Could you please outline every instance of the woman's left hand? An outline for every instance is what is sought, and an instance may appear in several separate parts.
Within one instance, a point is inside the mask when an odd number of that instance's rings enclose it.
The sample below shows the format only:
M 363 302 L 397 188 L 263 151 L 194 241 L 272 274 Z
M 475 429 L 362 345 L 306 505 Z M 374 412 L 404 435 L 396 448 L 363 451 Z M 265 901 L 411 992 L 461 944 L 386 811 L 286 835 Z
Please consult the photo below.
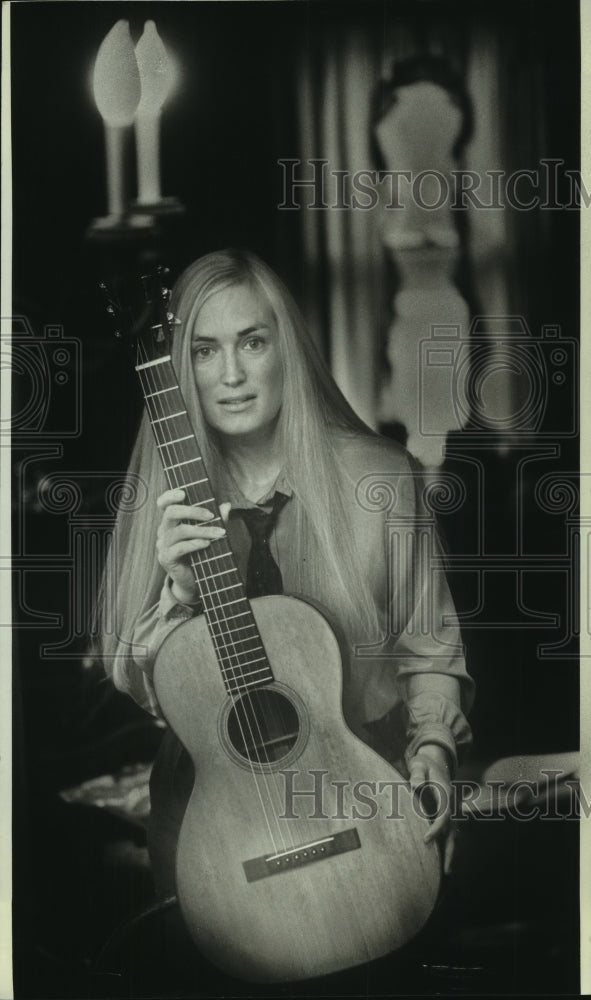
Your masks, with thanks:
M 435 801 L 436 815 L 425 837 L 427 843 L 441 836 L 444 856 L 444 873 L 449 874 L 453 855 L 456 832 L 451 823 L 452 801 L 452 789 L 450 760 L 445 750 L 437 744 L 423 744 L 409 763 L 410 785 L 413 792 L 419 792 L 421 787 L 427 785 L 431 786 Z

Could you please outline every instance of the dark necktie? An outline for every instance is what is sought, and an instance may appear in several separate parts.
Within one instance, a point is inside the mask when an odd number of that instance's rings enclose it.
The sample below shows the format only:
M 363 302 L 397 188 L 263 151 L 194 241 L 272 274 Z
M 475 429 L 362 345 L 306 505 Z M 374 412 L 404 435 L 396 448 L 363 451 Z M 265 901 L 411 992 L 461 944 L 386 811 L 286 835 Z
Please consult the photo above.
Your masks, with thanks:
M 272 501 L 272 509 L 268 513 L 258 508 L 241 509 L 240 514 L 249 532 L 251 539 L 251 546 L 247 566 L 246 593 L 249 598 L 272 594 L 283 594 L 283 586 L 281 572 L 271 553 L 268 542 L 279 513 L 288 498 L 284 494 L 276 493 Z

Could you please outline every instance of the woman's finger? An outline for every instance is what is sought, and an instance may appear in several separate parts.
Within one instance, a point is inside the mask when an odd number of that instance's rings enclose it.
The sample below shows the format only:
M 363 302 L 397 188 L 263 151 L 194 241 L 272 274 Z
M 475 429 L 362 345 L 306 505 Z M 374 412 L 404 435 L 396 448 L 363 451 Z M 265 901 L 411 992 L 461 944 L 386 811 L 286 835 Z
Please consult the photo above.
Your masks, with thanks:
M 445 841 L 444 852 L 444 857 L 443 866 L 444 874 L 450 874 L 455 847 L 457 834 L 458 830 L 451 826 L 450 827 Z
M 163 512 L 162 521 L 168 524 L 174 521 L 182 521 L 186 520 L 199 521 L 206 521 L 210 520 L 215 516 L 209 509 L 199 506 L 180 505 L 175 503 L 167 506 Z
M 166 491 L 157 498 L 156 503 L 159 508 L 163 509 L 172 503 L 181 503 L 185 498 L 185 491 L 179 488 Z
M 182 523 L 166 530 L 161 531 L 157 537 L 156 546 L 157 552 L 162 553 L 171 549 L 178 543 L 187 540 L 196 540 L 200 539 L 209 541 L 221 538 L 226 534 L 226 529 L 218 525 L 196 524 L 184 524 Z
M 427 766 L 423 759 L 416 757 L 411 760 L 409 771 L 409 781 L 412 791 L 416 791 L 419 787 L 427 781 L 428 777 L 428 771 Z
M 425 836 L 425 843 L 429 843 L 443 833 L 449 821 L 449 810 L 446 809 L 444 812 L 434 818 L 431 823 L 430 827 Z
M 179 562 L 181 558 L 189 553 L 207 548 L 214 539 L 212 538 L 201 537 L 183 540 L 177 543 L 168 550 L 166 562 L 171 566 Z

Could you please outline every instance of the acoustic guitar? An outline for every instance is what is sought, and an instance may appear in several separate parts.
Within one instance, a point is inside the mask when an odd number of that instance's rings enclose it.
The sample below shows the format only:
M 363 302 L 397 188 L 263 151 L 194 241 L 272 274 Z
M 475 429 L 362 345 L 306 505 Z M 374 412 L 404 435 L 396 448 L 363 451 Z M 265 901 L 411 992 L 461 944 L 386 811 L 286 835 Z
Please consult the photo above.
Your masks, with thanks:
M 292 981 L 326 974 L 375 959 L 401 947 L 424 926 L 438 898 L 441 864 L 438 846 L 423 843 L 429 822 L 414 805 L 410 788 L 404 777 L 349 730 L 342 713 L 343 649 L 325 612 L 314 604 L 292 596 L 247 597 L 226 537 L 190 557 L 204 612 L 170 632 L 156 658 L 154 684 L 161 711 L 193 760 L 195 781 L 180 832 L 176 862 L 177 895 L 187 930 L 200 951 L 227 973 L 254 982 Z M 221 524 L 219 509 L 189 419 L 170 356 L 170 316 L 157 276 L 144 277 L 148 308 L 158 314 L 137 337 L 136 365 L 148 414 L 169 487 L 184 489 L 187 503 L 208 508 Z

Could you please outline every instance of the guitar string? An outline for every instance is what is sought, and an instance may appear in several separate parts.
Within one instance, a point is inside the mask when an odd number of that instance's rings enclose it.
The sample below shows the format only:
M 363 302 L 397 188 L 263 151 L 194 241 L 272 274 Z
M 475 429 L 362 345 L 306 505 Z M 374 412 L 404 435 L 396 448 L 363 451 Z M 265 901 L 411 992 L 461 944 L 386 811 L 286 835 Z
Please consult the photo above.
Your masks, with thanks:
M 150 416 L 152 405 L 157 413 L 160 412 L 161 416 L 165 416 L 165 408 L 161 405 L 159 411 L 158 406 L 161 401 L 158 386 L 165 388 L 164 383 L 159 381 L 156 376 L 160 376 L 160 371 L 156 372 L 153 369 L 160 366 L 154 366 L 151 368 L 142 370 L 140 374 L 140 381 L 146 382 L 147 386 L 154 394 L 149 399 L 146 393 L 146 403 Z M 263 800 L 256 774 L 254 770 L 252 761 L 249 760 L 251 772 L 257 791 L 269 833 L 275 852 L 277 848 Z M 216 611 L 207 579 L 201 580 L 197 577 L 195 566 L 193 570 L 196 576 L 196 581 L 202 590 L 204 597 L 209 597 L 212 611 Z M 214 625 L 220 625 L 219 619 L 214 622 L 211 615 L 208 610 L 206 601 L 204 601 L 206 617 L 211 626 L 210 630 L 214 644 L 219 658 L 219 650 Z M 244 746 L 247 747 L 247 741 L 245 737 L 239 710 L 233 695 L 232 687 L 227 680 L 226 682 L 230 687 L 229 693 L 234 705 L 239 728 Z M 165 474 L 171 488 L 183 485 L 181 481 L 175 481 L 180 479 L 176 470 L 172 476 L 173 469 L 165 469 Z M 174 445 L 168 443 L 167 447 L 170 452 L 172 452 L 171 457 L 177 459 L 181 457 L 176 452 Z M 166 442 L 159 442 L 155 422 L 151 421 L 157 444 L 166 444 Z M 249 722 L 250 735 L 252 740 L 253 746 L 257 744 Z M 268 788 L 267 794 L 274 812 L 275 810 Z M 180 392 L 178 384 L 170 388 L 176 388 Z M 152 376 L 152 383 L 150 386 L 150 376 Z
M 206 574 L 201 578 L 197 572 L 197 566 L 192 562 L 192 567 L 196 577 L 196 581 L 205 592 L 205 596 L 210 598 L 211 608 L 205 607 L 211 622 L 212 626 L 220 626 L 221 623 L 213 599 L 213 595 L 209 587 L 210 582 Z M 239 656 L 234 642 L 234 651 L 230 650 L 230 646 L 226 644 L 222 646 L 219 633 L 216 633 L 214 628 L 214 643 L 222 661 L 226 660 L 233 655 Z M 169 444 L 165 441 L 159 441 L 156 427 L 154 423 L 153 427 L 157 443 L 165 446 L 171 454 L 170 458 L 179 458 L 183 456 L 176 453 L 176 449 L 173 444 Z M 182 477 L 172 469 L 166 470 L 172 474 L 167 476 L 169 483 L 172 488 L 182 486 Z M 236 673 L 230 661 L 229 669 L 233 671 L 234 676 L 227 679 L 227 683 L 231 684 L 232 680 L 236 681 Z M 157 408 L 158 402 L 154 403 L 154 400 L 158 400 L 158 396 L 154 396 L 151 400 L 147 400 L 148 404 Z M 145 381 L 149 383 L 151 373 L 154 377 L 156 373 L 145 370 Z M 156 391 L 156 386 L 162 384 L 158 381 L 153 381 L 153 383 L 149 388 Z M 228 666 L 222 662 L 222 668 L 226 675 L 228 672 Z M 226 558 L 231 558 L 229 553 L 221 554 Z M 164 413 L 164 408 L 160 407 L 160 411 L 156 411 Z M 216 620 L 212 619 L 214 614 L 216 614 Z M 231 572 L 231 569 L 222 572 Z M 172 388 L 178 389 L 178 386 L 174 386 Z M 216 591 L 216 597 L 220 593 Z M 238 687 L 237 683 L 233 687 Z M 193 440 L 196 442 L 193 435 Z
M 274 768 L 268 754 L 265 736 L 261 730 L 259 716 L 253 698 L 260 697 L 260 704 L 263 710 L 263 717 L 267 717 L 269 708 L 268 693 L 264 688 L 255 687 L 253 691 L 230 689 L 229 694 L 233 704 L 245 749 L 248 756 L 248 749 L 242 722 L 246 724 L 252 744 L 252 750 L 256 758 L 256 763 L 268 771 L 261 770 L 260 777 L 262 777 L 284 851 L 288 849 L 277 811 L 277 803 L 281 807 L 281 794 Z M 241 652 L 235 648 L 234 653 L 230 651 L 229 656 L 234 655 L 238 661 L 235 667 L 230 661 L 229 668 L 233 673 L 232 680 L 247 678 L 248 674 L 244 675 L 239 661 L 242 656 L 247 656 L 249 651 Z M 200 554 L 190 556 L 190 561 L 200 586 L 204 585 L 198 576 L 194 558 L 203 567 Z M 255 630 L 254 640 L 261 640 L 251 607 L 248 611 L 253 620 L 247 627 Z M 219 619 L 215 622 L 219 627 L 223 627 L 223 622 Z M 248 599 L 242 596 L 241 601 L 249 605 Z M 231 558 L 231 553 L 226 553 L 223 558 Z M 222 648 L 229 651 L 230 646 L 226 644 Z M 295 847 L 295 841 L 291 840 L 290 846 Z M 252 761 L 249 756 L 249 762 L 252 769 Z M 236 572 L 233 567 L 228 572 Z M 271 706 L 271 714 L 275 714 Z M 252 728 L 257 730 L 256 736 Z M 273 783 L 269 789 L 269 781 Z M 204 582 L 209 583 L 206 577 Z M 274 847 L 276 853 L 278 848 Z
M 281 733 L 280 716 L 270 698 L 270 693 L 264 687 L 256 689 L 252 692 L 248 690 L 242 692 L 238 700 L 234 700 L 236 716 L 242 731 L 240 717 L 242 712 L 252 740 L 257 763 L 269 770 L 263 773 L 267 794 L 271 803 L 284 848 L 285 842 L 275 803 L 269 787 L 269 776 L 279 805 L 283 805 L 277 777 L 268 753 L 265 739 L 260 727 L 259 715 L 253 703 L 253 698 L 258 698 L 263 717 L 267 720 L 270 718 L 275 722 L 276 732 Z M 248 680 L 248 674 L 244 675 L 240 659 L 248 656 L 249 650 L 241 652 L 236 648 L 235 626 L 229 627 L 223 612 L 222 619 L 231 641 L 222 645 L 220 641 L 220 631 L 216 635 L 216 647 L 227 652 L 227 658 L 235 680 L 237 668 L 239 673 L 239 679 Z M 248 625 L 239 627 L 240 632 L 245 628 L 254 629 L 255 635 L 247 639 L 237 639 L 242 645 L 253 640 L 258 642 L 264 653 L 266 666 L 270 667 L 253 612 L 248 598 L 244 595 L 241 599 L 246 605 L 250 621 Z M 210 579 L 203 569 L 207 556 L 204 552 L 199 551 L 190 555 L 190 561 L 197 579 L 200 580 L 195 563 L 195 559 L 204 573 L 205 582 L 209 587 Z M 253 733 L 253 719 L 259 740 L 260 750 L 257 750 L 256 739 Z M 233 655 L 237 661 L 236 670 L 231 661 Z M 232 561 L 232 550 L 224 555 Z M 228 572 L 238 573 L 235 565 Z M 217 584 L 214 584 L 214 593 L 218 595 Z M 219 615 L 216 623 L 220 629 Z M 263 750 L 264 760 L 260 755 Z M 291 846 L 295 846 L 293 839 Z M 196 449 L 197 444 L 193 437 Z
M 232 655 L 239 659 L 240 654 L 232 637 L 233 652 L 227 644 L 221 647 L 219 633 L 215 633 L 215 625 L 219 630 L 222 624 L 218 614 L 210 587 L 210 581 L 205 572 L 202 579 L 198 574 L 194 561 L 195 557 L 203 570 L 202 557 L 196 554 L 191 554 L 190 560 L 198 585 L 206 592 L 206 596 L 210 598 L 211 609 L 205 608 L 211 627 L 212 637 L 222 663 L 225 659 L 230 659 L 229 668 L 233 675 L 228 683 L 232 689 L 231 679 L 236 681 L 238 662 L 235 667 L 231 662 Z M 263 735 L 260 729 L 259 721 L 255 711 L 253 715 L 260 740 L 260 746 L 264 749 L 266 760 L 262 760 L 257 748 L 256 738 L 253 732 L 252 722 L 244 701 L 248 699 L 248 705 L 252 709 L 249 691 L 243 694 L 241 700 L 237 701 L 234 696 L 236 691 L 231 689 L 229 692 L 234 706 L 235 713 L 245 750 L 248 745 L 244 734 L 243 721 L 247 723 L 249 734 L 258 764 L 271 768 L 271 762 L 268 756 Z M 143 380 L 151 391 L 158 393 L 158 385 L 162 388 L 176 388 L 180 394 L 178 384 L 171 387 L 166 386 L 156 378 L 162 373 L 154 371 L 161 366 L 152 366 L 142 370 Z M 263 771 L 262 775 L 266 788 L 267 795 L 282 842 L 283 849 L 286 849 L 285 841 L 273 797 L 269 788 L 267 772 Z M 262 797 L 257 777 L 253 767 L 253 762 L 249 759 L 251 770 L 258 792 L 270 836 L 276 852 L 276 845 Z M 159 442 L 155 423 L 151 422 L 157 443 L 165 446 L 175 460 L 182 457 L 182 448 L 180 456 L 174 444 L 169 444 L 165 441 Z M 150 399 L 146 398 L 146 402 L 150 415 L 152 411 L 150 403 L 156 412 L 165 417 L 164 407 L 157 408 L 160 401 L 160 395 L 154 395 Z M 168 473 L 174 472 L 174 480 L 181 479 L 178 473 L 172 469 L 167 469 L 166 473 L 171 487 L 182 486 L 182 481 L 172 481 L 173 477 Z M 280 799 L 280 792 L 277 786 L 277 780 L 271 769 L 271 775 L 274 780 L 275 790 Z M 227 668 L 223 666 L 224 676 L 228 673 Z M 231 553 L 222 554 L 227 558 Z M 215 590 L 215 594 L 219 597 L 219 591 Z M 244 710 L 242 719 L 241 705 Z M 224 658 L 223 649 L 227 654 Z M 215 620 L 211 611 L 216 615 Z M 149 383 L 152 375 L 152 384 Z M 154 407 L 153 400 L 157 401 Z M 233 632 L 230 628 L 230 637 Z M 241 674 L 238 679 L 243 679 Z M 232 687 L 237 688 L 236 683 Z M 231 569 L 224 572 L 231 572 Z M 252 609 L 249 610 L 252 616 Z M 256 630 L 256 621 L 254 625 Z
M 196 581 L 202 589 L 204 598 L 210 597 L 211 608 L 207 608 L 207 599 L 205 603 L 205 611 L 209 622 L 211 626 L 212 638 L 220 659 L 222 660 L 222 667 L 225 676 L 228 672 L 223 663 L 224 658 L 221 654 L 219 646 L 219 638 L 215 631 L 215 626 L 220 624 L 219 619 L 214 621 L 215 607 L 211 592 L 209 590 L 207 578 L 199 579 L 194 565 L 193 570 L 196 575 Z M 175 471 L 167 468 L 166 473 L 171 489 L 182 485 L 182 481 Z M 150 386 L 150 375 L 156 375 L 148 369 L 144 369 L 144 380 L 152 391 L 157 392 L 157 386 L 164 384 L 153 378 Z M 165 444 L 172 458 L 180 458 L 172 444 L 168 444 L 164 441 L 159 442 L 155 422 L 153 426 L 157 444 Z M 159 395 L 146 400 L 147 404 L 160 413 L 164 414 L 165 408 L 161 406 L 158 409 Z M 245 748 L 247 743 L 241 724 L 240 716 L 237 711 L 237 718 Z M 232 694 L 232 678 L 226 678 L 226 683 L 231 687 L 228 693 Z
M 218 618 L 217 622 L 213 620 L 211 614 L 208 615 L 208 620 L 210 627 L 210 632 L 216 648 L 216 652 L 218 653 L 218 658 L 223 662 L 223 657 L 220 649 L 220 645 L 219 638 L 220 640 L 219 630 L 217 634 L 214 627 L 217 623 L 219 629 L 220 622 Z M 243 742 L 245 747 L 248 745 L 244 737 L 244 732 L 242 728 L 242 724 L 239 711 L 238 712 L 237 703 L 235 703 L 236 716 L 241 733 Z M 268 820 L 258 785 L 258 783 L 255 778 L 255 783 L 257 787 L 257 791 L 259 794 L 259 798 L 261 798 L 261 806 L 265 815 L 267 822 L 268 827 L 269 825 Z M 139 340 L 138 345 L 140 356 L 140 361 L 146 361 L 147 359 L 145 355 L 142 351 L 143 346 Z M 150 376 L 149 375 L 152 367 L 151 365 L 150 369 L 143 369 L 143 371 L 146 375 L 146 381 L 149 387 Z M 169 475 L 167 469 L 167 477 L 169 480 L 169 484 L 172 488 L 176 485 L 182 485 L 182 483 L 175 483 Z M 212 598 L 211 592 L 209 596 L 212 607 L 212 611 L 216 612 L 215 611 L 215 604 Z M 156 424 L 152 421 L 151 421 L 154 434 L 157 440 L 156 428 Z M 149 401 L 147 397 L 145 400 L 148 410 L 148 415 L 150 415 Z M 274 844 L 274 839 L 269 826 L 269 831 L 271 839 Z M 196 567 L 193 564 L 193 570 L 197 578 Z M 246 711 L 245 715 L 250 727 L 250 719 L 249 721 Z M 140 381 L 142 381 L 141 374 L 138 370 L 138 374 L 140 375 Z M 229 691 L 229 692 L 233 699 L 233 692 Z M 254 738 L 253 739 L 253 745 L 256 745 Z M 152 398 L 159 400 L 158 396 Z M 171 451 L 172 446 L 167 446 Z M 256 630 L 256 623 L 253 624 Z M 164 414 L 164 410 L 161 410 L 162 414 Z M 268 789 L 266 794 L 270 795 L 269 794 Z M 151 388 L 155 388 L 154 384 Z M 251 772 L 252 770 L 252 762 L 251 764 Z M 156 413 L 158 410 L 156 406 Z M 231 653 L 230 655 L 230 661 L 231 659 Z M 251 731 L 251 737 L 252 735 L 252 729 Z M 228 649 L 227 645 L 225 648 Z M 178 389 L 178 386 L 175 387 Z M 196 581 L 199 583 L 199 580 Z M 175 476 L 177 475 L 175 472 Z M 180 389 L 179 392 L 180 395 Z M 251 613 L 252 616 L 252 610 Z M 235 676 L 235 670 L 234 673 Z M 260 763 L 260 757 L 259 760 Z

